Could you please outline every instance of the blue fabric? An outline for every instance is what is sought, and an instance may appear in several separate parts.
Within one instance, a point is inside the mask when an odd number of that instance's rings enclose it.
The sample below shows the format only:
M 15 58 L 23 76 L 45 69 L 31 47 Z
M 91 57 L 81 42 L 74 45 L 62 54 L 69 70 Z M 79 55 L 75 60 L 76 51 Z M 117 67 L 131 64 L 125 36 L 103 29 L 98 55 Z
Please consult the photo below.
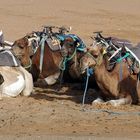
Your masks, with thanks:
M 64 41 L 66 38 L 71 37 L 73 40 L 78 42 L 80 44 L 77 46 L 77 50 L 82 51 L 84 51 L 86 47 L 86 46 L 82 40 L 77 36 L 73 34 L 68 34 L 66 35 L 56 35 L 57 37 L 60 41 Z
M 88 76 L 94 75 L 93 74 L 93 70 L 94 69 L 90 68 L 88 70 Z
M 130 55 L 131 54 L 127 53 L 122 57 L 121 57 L 118 59 L 117 60 L 118 63 L 122 61 L 124 59 Z

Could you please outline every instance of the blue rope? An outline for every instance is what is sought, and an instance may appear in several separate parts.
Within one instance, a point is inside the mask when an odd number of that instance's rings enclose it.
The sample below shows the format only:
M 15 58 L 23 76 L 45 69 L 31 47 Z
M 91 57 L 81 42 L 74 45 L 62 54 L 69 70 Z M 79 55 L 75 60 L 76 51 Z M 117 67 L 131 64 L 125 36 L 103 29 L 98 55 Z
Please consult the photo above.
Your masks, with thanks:
M 123 57 L 119 56 L 121 57 L 117 59 L 118 60 L 110 64 L 120 63 L 119 76 L 119 81 L 121 81 L 123 76 L 123 71 L 122 64 L 123 66 L 122 61 L 122 60 L 128 57 L 129 55 L 130 57 L 130 53 L 126 53 Z M 121 54 L 120 53 L 120 55 L 121 55 Z
M 123 65 L 122 61 L 123 59 L 128 57 L 129 56 L 131 55 L 128 53 L 127 53 L 122 57 L 121 57 L 118 59 L 117 60 L 118 63 L 120 63 L 119 76 L 119 81 L 121 81 L 123 77 Z
M 126 53 L 123 57 L 121 57 L 118 59 L 117 60 L 118 63 L 122 61 L 123 59 L 128 57 L 129 55 L 130 57 L 130 53 Z
M 77 50 L 75 49 L 73 53 L 70 57 L 63 57 L 63 58 L 59 65 L 60 70 L 64 71 L 66 68 L 66 63 L 72 59 L 75 55 Z
M 85 88 L 82 102 L 82 106 L 84 106 L 85 100 L 86 95 L 87 91 L 88 84 L 89 78 L 93 73 L 93 69 L 92 68 L 88 69 L 90 68 L 87 68 L 86 73 L 87 74 Z

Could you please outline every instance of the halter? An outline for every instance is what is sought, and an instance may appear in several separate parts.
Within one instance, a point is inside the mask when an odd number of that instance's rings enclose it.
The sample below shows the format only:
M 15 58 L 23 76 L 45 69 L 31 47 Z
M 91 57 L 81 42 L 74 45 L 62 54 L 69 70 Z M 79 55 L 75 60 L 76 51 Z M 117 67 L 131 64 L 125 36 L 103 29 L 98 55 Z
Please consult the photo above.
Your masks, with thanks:
M 102 63 L 101 58 L 101 56 L 102 54 L 99 55 L 98 58 L 96 58 L 91 54 L 88 52 L 85 54 L 89 56 L 93 59 L 95 59 L 93 60 L 97 63 L 94 65 L 94 68 L 89 68 L 89 65 L 86 69 L 86 80 L 84 92 L 82 102 L 82 106 L 84 107 L 85 100 L 86 96 L 87 90 L 89 79 L 90 76 L 93 75 L 94 72 L 97 66 L 98 66 Z
M 30 69 L 32 64 L 32 60 L 30 58 L 29 60 L 29 64 L 24 66 L 25 69 Z
M 72 59 L 76 54 L 76 50 L 77 52 L 76 47 L 73 53 L 70 57 L 64 56 L 66 57 L 63 57 L 59 65 L 60 70 L 64 71 L 66 68 L 66 63 Z
M 37 35 L 30 38 L 26 37 L 28 36 L 24 37 L 28 40 L 28 46 L 31 46 L 33 53 L 33 55 L 36 53 L 37 49 L 39 46 L 37 39 L 38 36 Z M 29 64 L 25 65 L 24 68 L 26 69 L 30 69 L 31 68 L 32 62 L 31 58 L 29 58 Z M 37 47 L 34 47 L 32 40 L 35 40 L 37 44 Z

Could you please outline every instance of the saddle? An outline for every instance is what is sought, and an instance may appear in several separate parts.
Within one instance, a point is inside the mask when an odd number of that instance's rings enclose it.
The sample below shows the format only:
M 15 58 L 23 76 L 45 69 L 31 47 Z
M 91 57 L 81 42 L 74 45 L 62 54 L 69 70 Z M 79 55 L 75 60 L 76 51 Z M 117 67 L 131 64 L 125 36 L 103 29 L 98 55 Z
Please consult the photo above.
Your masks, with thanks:
M 140 44 L 137 44 L 136 46 L 130 49 L 132 52 L 133 53 L 136 55 L 139 60 L 140 60 Z M 130 53 L 131 53 L 131 52 L 130 51 Z
M 56 34 L 58 33 L 54 34 L 49 37 L 48 37 L 46 41 L 49 47 L 52 51 L 60 51 L 62 48 L 61 43 L 62 45 L 62 43 L 65 39 L 70 37 L 71 38 L 75 41 L 73 42 L 76 42 L 77 46 L 76 47 L 78 48 L 75 48 L 79 51 L 84 52 L 86 51 L 86 46 L 82 40 L 77 36 L 73 34 Z
M 61 50 L 60 40 L 55 37 L 56 36 L 52 36 L 48 38 L 47 39 L 46 41 L 49 47 L 52 51 L 57 51 Z
M 6 50 L 2 49 L 1 51 L 0 49 L 0 66 L 5 66 L 16 67 L 20 66 L 20 61 L 14 56 L 10 50 Z
M 111 37 L 111 41 L 114 45 L 119 47 L 120 48 L 126 46 L 128 48 L 132 48 L 133 47 L 131 42 L 129 40 L 114 38 L 116 37 Z
M 56 37 L 61 41 L 59 42 L 63 42 L 66 38 L 72 38 L 73 40 L 76 44 L 76 46 L 75 46 L 78 51 L 85 52 L 86 50 L 86 46 L 82 40 L 80 40 L 82 39 L 77 36 L 78 35 L 72 34 L 63 35 L 65 34 L 61 35 L 56 35 Z

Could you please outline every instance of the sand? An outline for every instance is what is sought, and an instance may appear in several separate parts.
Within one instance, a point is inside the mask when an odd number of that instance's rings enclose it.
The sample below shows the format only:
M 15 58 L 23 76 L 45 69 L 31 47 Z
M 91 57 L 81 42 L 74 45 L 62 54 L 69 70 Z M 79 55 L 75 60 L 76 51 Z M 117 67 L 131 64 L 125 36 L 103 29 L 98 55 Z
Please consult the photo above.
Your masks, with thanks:
M 139 139 L 140 135 L 140 107 L 134 105 L 130 106 L 130 105 L 118 107 L 115 108 L 108 105 L 94 106 L 90 104 L 85 104 L 86 111 L 83 111 L 81 104 L 83 91 L 71 90 L 68 85 L 64 85 L 63 90 L 67 90 L 64 92 L 54 92 L 53 88 L 51 89 L 43 89 L 35 88 L 34 94 L 30 97 L 24 97 L 20 96 L 16 98 L 5 98 L 0 101 L 0 139 L 8 140 L 15 139 L 56 139 L 60 140 L 73 139 L 85 140 L 86 139 L 91 140 L 106 139 L 110 140 L 123 139 Z M 128 39 L 135 43 L 140 42 L 140 7 L 139 9 L 140 1 L 138 0 L 89 0 L 70 0 L 72 1 L 64 0 L 4 0 L 0 2 L 0 29 L 3 30 L 6 40 L 13 41 L 33 31 L 41 30 L 43 25 L 54 25 L 59 26 L 63 25 L 68 26 L 72 26 L 72 32 L 80 36 L 84 41 L 88 45 L 92 43 L 90 36 L 92 36 L 94 31 L 102 30 L 105 36 L 115 36 Z M 90 100 L 94 92 L 94 91 L 90 91 L 88 97 Z

